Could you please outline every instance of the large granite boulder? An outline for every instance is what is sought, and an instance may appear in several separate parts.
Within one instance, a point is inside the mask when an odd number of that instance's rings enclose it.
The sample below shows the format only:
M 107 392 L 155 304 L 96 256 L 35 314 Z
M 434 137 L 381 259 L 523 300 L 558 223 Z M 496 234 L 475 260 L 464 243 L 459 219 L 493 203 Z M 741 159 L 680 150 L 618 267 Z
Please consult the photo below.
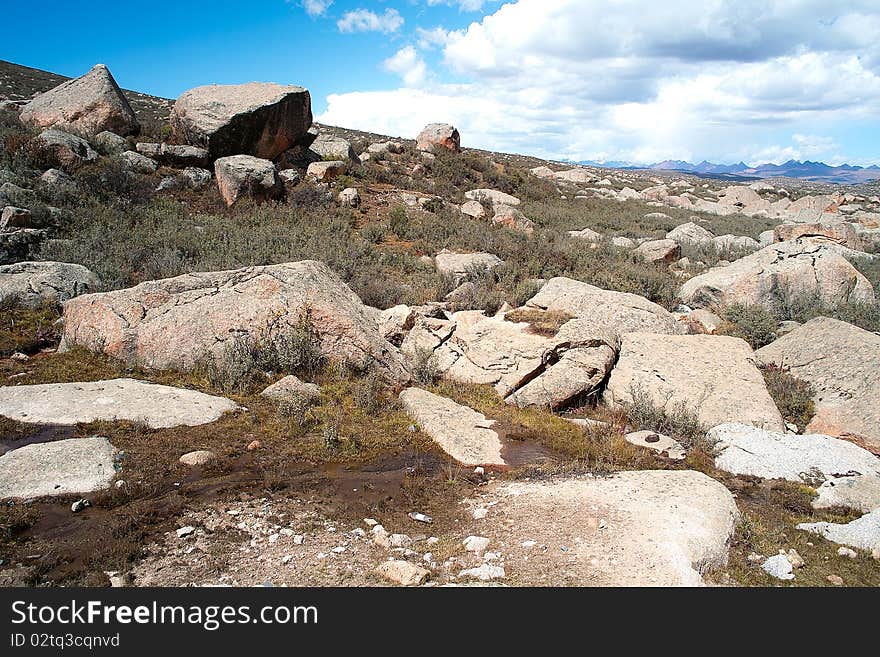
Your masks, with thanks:
M 85 75 L 65 82 L 54 88 L 37 96 L 23 107 L 19 116 L 23 123 L 34 128 L 57 128 L 92 137 L 103 131 L 110 131 L 119 135 L 138 134 L 140 127 L 133 111 L 107 67 L 98 63 Z
M 681 245 L 694 246 L 707 246 L 713 243 L 715 235 L 703 227 L 693 222 L 688 222 L 675 227 L 666 234 L 666 238 L 674 241 Z
M 0 266 L 0 303 L 11 298 L 17 299 L 18 303 L 30 307 L 35 307 L 47 303 L 60 303 L 76 296 L 97 290 L 99 283 L 97 278 L 92 272 L 82 265 L 49 261 L 26 261 L 13 264 Z
M 832 318 L 820 317 L 811 320 L 757 351 L 756 356 L 760 362 L 785 367 L 794 377 L 810 382 L 815 392 L 814 399 L 815 415 L 806 429 L 811 432 L 843 437 L 862 442 L 872 451 L 880 452 L 880 354 L 880 336 L 847 323 Z
M 185 92 L 176 102 L 171 113 L 171 124 L 176 137 L 185 142 L 208 150 L 212 158 L 243 154 L 271 160 L 294 146 L 307 146 L 314 136 L 307 133 L 312 123 L 312 116 L 309 91 L 302 87 L 252 82 L 238 85 L 210 85 L 198 87 Z
M 855 250 L 865 250 L 865 245 L 852 223 L 841 221 L 825 221 L 823 222 L 797 223 L 786 223 L 775 227 L 773 231 L 774 241 L 779 242 L 787 241 L 803 237 L 820 237 Z
M 831 245 L 805 238 L 773 244 L 724 266 L 714 268 L 685 282 L 680 291 L 680 297 L 685 304 L 693 306 L 722 306 L 734 303 L 757 304 L 774 308 L 783 296 L 818 295 L 825 303 L 834 304 L 852 301 L 871 302 L 875 299 L 872 284 Z
M 377 312 L 369 308 L 323 263 L 314 260 L 225 271 L 189 274 L 168 279 L 144 282 L 132 288 L 77 297 L 65 303 L 62 348 L 78 346 L 105 353 L 129 364 L 158 369 L 190 370 L 206 359 L 220 358 L 236 339 L 250 339 L 260 345 L 288 340 L 306 318 L 317 336 L 322 353 L 332 360 L 343 361 L 361 369 L 373 368 L 391 380 L 408 380 L 400 353 L 379 334 Z
M 754 353 L 744 340 L 726 336 L 704 335 L 667 335 L 647 333 L 627 333 L 622 336 L 620 354 L 604 393 L 604 400 L 611 405 L 632 403 L 634 395 L 646 395 L 654 406 L 673 412 L 680 406 L 695 414 L 702 425 L 710 427 L 729 422 L 738 422 L 772 430 L 785 431 L 784 422 L 767 389 L 761 373 L 754 364 Z

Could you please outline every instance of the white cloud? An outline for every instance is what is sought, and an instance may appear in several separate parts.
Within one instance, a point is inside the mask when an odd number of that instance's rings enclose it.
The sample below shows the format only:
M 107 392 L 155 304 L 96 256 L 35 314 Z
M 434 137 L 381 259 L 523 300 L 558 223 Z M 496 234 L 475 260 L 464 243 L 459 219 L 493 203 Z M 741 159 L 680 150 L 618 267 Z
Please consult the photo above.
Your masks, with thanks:
M 314 17 L 323 16 L 329 7 L 333 4 L 333 0 L 302 0 L 302 6 L 308 15 Z
M 347 12 L 337 23 L 339 31 L 344 33 L 363 32 L 373 32 L 392 33 L 398 31 L 404 23 L 404 19 L 396 9 L 387 8 L 383 14 L 377 14 L 372 11 L 364 9 L 358 9 Z
M 406 79 L 407 67 L 401 62 L 399 73 L 410 88 L 418 77 L 423 88 L 364 94 L 331 96 L 322 121 L 378 131 L 384 126 L 395 131 L 412 128 L 410 137 L 430 120 L 456 121 L 464 142 L 474 146 L 576 159 L 622 159 L 640 162 L 674 159 L 752 160 L 764 151 L 769 160 L 795 153 L 800 157 L 837 156 L 841 150 L 814 137 L 802 142 L 796 136 L 815 135 L 819 127 L 856 121 L 880 123 L 880 19 L 875 0 L 706 0 L 696 12 L 692 0 L 670 0 L 662 4 L 646 0 L 617 0 L 613 3 L 588 0 L 517 0 L 459 31 L 417 30 L 419 47 L 441 46 L 444 66 L 467 84 L 424 86 L 424 72 Z
M 445 46 L 449 38 L 449 32 L 440 25 L 431 29 L 427 29 L 419 27 L 415 30 L 418 38 L 419 46 L 424 49 L 428 49 L 439 46 Z
M 484 5 L 494 1 L 495 0 L 427 0 L 427 4 L 430 6 L 442 5 L 453 6 L 457 6 L 460 11 L 474 12 L 481 10 Z
M 425 80 L 426 72 L 426 66 L 424 61 L 413 46 L 409 45 L 397 51 L 397 53 L 383 62 L 383 68 L 388 71 L 396 74 L 400 76 L 406 86 L 411 87 L 418 85 Z

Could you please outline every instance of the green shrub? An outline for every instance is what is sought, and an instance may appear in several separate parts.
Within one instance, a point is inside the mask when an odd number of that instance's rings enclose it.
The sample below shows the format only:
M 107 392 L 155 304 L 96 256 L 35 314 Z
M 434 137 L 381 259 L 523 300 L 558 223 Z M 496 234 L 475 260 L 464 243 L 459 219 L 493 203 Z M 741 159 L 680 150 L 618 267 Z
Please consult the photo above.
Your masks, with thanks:
M 720 326 L 717 332 L 721 334 L 739 337 L 747 341 L 754 350 L 771 343 L 776 337 L 777 321 L 773 314 L 761 305 L 744 304 L 736 303 L 725 308 L 723 312 L 724 323 Z
M 800 431 L 804 430 L 811 420 L 815 412 L 813 400 L 815 390 L 810 383 L 799 379 L 791 375 L 788 369 L 772 364 L 761 367 L 761 369 L 767 388 L 777 407 L 785 420 L 797 425 Z
M 687 448 L 694 447 L 702 443 L 705 437 L 706 429 L 700 422 L 695 408 L 691 408 L 683 402 L 679 402 L 669 407 L 669 399 L 662 406 L 656 404 L 651 394 L 638 385 L 634 385 L 629 389 L 631 400 L 623 405 L 625 413 L 633 426 L 641 430 L 651 430 L 675 438 Z

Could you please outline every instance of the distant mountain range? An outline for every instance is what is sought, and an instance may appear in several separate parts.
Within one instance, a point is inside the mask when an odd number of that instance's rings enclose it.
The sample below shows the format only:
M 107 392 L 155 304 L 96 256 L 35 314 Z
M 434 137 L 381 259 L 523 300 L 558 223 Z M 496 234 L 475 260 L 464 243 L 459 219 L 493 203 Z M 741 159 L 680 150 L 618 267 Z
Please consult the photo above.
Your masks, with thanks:
M 706 161 L 695 164 L 679 160 L 668 160 L 645 166 L 641 166 L 623 162 L 606 162 L 584 161 L 579 164 L 612 168 L 648 169 L 680 172 L 709 177 L 728 177 L 737 179 L 750 178 L 760 179 L 778 177 L 786 177 L 818 182 L 854 184 L 880 179 L 880 166 L 876 165 L 868 167 L 852 166 L 847 164 L 833 166 L 820 162 L 790 160 L 780 165 L 768 163 L 752 167 L 742 162 L 730 165 L 717 164 Z

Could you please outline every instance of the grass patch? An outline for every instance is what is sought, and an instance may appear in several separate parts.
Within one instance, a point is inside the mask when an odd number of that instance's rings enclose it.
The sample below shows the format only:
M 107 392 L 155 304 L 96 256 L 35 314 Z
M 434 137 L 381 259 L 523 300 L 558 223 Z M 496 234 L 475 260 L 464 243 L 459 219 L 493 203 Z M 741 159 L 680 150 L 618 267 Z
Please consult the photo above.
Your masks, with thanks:
M 530 331 L 538 335 L 549 337 L 555 336 L 564 324 L 574 317 L 564 312 L 547 311 L 536 309 L 521 308 L 516 310 L 505 313 L 504 320 L 517 323 L 528 323 Z
M 32 354 L 43 348 L 55 345 L 59 338 L 58 332 L 55 324 L 59 316 L 57 310 L 54 305 L 48 304 L 34 308 L 21 306 L 16 299 L 9 298 L 0 303 L 0 358 L 6 358 L 17 352 Z
M 813 400 L 814 390 L 810 383 L 799 379 L 791 375 L 789 369 L 770 364 L 760 368 L 769 392 L 781 414 L 786 421 L 796 424 L 799 430 L 803 432 L 815 413 Z

